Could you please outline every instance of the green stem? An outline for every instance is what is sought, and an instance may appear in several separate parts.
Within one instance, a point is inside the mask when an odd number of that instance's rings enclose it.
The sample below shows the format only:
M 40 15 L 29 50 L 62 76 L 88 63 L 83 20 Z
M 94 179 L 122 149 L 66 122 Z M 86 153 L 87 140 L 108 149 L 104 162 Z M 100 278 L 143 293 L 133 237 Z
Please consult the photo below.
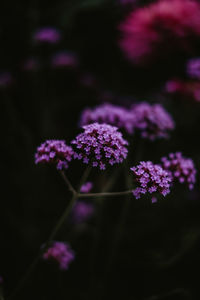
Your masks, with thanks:
M 117 192 L 113 192 L 97 193 L 92 193 L 82 194 L 78 194 L 78 197 L 81 198 L 93 198 L 106 197 L 121 196 L 132 194 L 132 190 L 126 190 L 128 191 Z
M 30 266 L 25 274 L 22 278 L 17 286 L 13 292 L 8 298 L 8 300 L 14 299 L 14 298 L 19 292 L 22 288 L 32 273 L 37 265 L 41 257 L 46 250 L 49 245 L 52 241 L 63 224 L 69 215 L 79 195 L 80 189 L 83 183 L 84 183 L 88 176 L 91 169 L 89 166 L 84 173 L 81 179 L 79 187 L 77 192 L 74 190 L 71 184 L 65 175 L 62 171 L 60 172 L 65 182 L 70 190 L 73 191 L 73 195 L 69 203 L 64 212 L 59 219 L 58 222 L 53 229 L 45 245 L 40 251 Z
M 73 193 L 71 194 L 76 194 L 76 192 L 71 183 L 65 174 L 64 171 L 63 172 L 62 170 L 58 172 L 62 175 L 61 176 L 71 192 Z

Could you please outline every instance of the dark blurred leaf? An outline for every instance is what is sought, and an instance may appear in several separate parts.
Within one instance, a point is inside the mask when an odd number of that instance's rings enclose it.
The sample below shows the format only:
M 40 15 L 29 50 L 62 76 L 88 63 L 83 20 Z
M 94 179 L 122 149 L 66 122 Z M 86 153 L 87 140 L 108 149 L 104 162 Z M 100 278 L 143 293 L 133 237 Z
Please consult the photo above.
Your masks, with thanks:
M 73 18 L 79 13 L 84 10 L 88 10 L 96 8 L 104 4 L 104 3 L 108 3 L 112 1 L 110 0 L 79 0 L 74 3 L 74 1 L 72 5 L 68 4 L 70 5 L 67 4 L 63 10 L 62 8 L 63 13 L 60 19 L 61 25 L 65 27 L 66 27 L 73 22 Z

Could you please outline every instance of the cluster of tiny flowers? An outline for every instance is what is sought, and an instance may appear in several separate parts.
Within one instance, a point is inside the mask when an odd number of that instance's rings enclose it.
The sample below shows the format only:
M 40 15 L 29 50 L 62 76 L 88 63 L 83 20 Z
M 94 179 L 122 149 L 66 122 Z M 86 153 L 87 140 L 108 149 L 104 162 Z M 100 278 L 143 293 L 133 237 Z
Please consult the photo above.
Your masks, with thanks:
M 82 113 L 81 115 L 80 126 L 90 124 L 96 122 L 100 123 L 104 123 L 116 126 L 121 129 L 125 129 L 129 134 L 134 132 L 133 131 L 133 118 L 131 113 L 126 109 L 122 107 L 106 103 L 92 109 L 86 108 Z
M 161 158 L 162 166 L 168 172 L 172 179 L 173 180 L 177 179 L 180 183 L 184 183 L 188 184 L 189 189 L 193 189 L 195 181 L 196 181 L 196 170 L 194 164 L 192 160 L 184 157 L 183 158 L 182 153 L 178 152 L 174 153 L 170 153 L 168 157 L 165 157 Z
M 51 62 L 52 67 L 57 68 L 73 68 L 77 67 L 78 63 L 78 60 L 75 54 L 66 51 L 62 51 L 57 53 L 52 57 Z
M 195 44 L 198 40 L 200 36 L 200 5 L 198 1 L 188 0 L 159 0 L 137 9 L 134 9 L 121 25 L 120 28 L 122 37 L 120 41 L 120 46 L 123 51 L 129 60 L 136 64 L 143 64 L 163 59 L 174 53 L 190 53 L 191 49 L 195 49 Z
M 112 165 L 118 163 L 122 163 L 125 158 L 126 158 L 128 150 L 125 146 L 129 143 L 123 139 L 122 134 L 118 132 L 118 128 L 107 124 L 94 123 L 89 125 L 83 126 L 84 132 L 78 135 L 72 142 L 72 144 L 76 145 L 77 151 L 74 156 L 76 158 L 80 160 L 87 164 L 90 164 L 94 167 L 98 167 L 102 170 L 104 170 L 108 164 Z
M 136 182 L 140 185 L 134 190 L 133 191 L 133 195 L 138 199 L 140 198 L 142 194 L 150 193 L 151 194 L 157 192 L 165 196 L 170 192 L 170 188 L 171 178 L 168 173 L 168 172 L 164 170 L 160 165 L 154 164 L 150 161 L 145 162 L 141 161 L 140 164 L 135 167 L 132 167 L 131 170 L 133 171 L 135 178 Z
M 36 42 L 40 43 L 44 43 L 55 44 L 59 42 L 61 38 L 61 36 L 60 31 L 55 28 L 47 27 L 45 28 L 41 28 L 36 31 L 33 36 L 33 40 Z
M 59 170 L 68 168 L 68 163 L 71 161 L 74 154 L 72 147 L 71 147 L 67 145 L 66 144 L 64 140 L 47 140 L 38 147 L 35 156 L 35 162 L 36 164 L 40 163 L 47 164 L 51 164 L 56 165 L 57 169 Z
M 187 65 L 186 69 L 187 73 L 191 78 L 200 79 L 200 58 L 192 58 L 194 59 L 190 59 L 187 63 Z
M 54 242 L 51 247 L 47 249 L 47 250 L 43 255 L 43 259 L 46 260 L 56 262 L 61 270 L 67 270 L 69 266 L 69 265 L 75 258 L 74 252 L 68 244 L 63 242 Z
M 166 110 L 159 104 L 157 104 L 151 105 L 145 102 L 132 106 L 132 112 L 134 115 L 134 123 L 135 129 L 139 130 L 140 131 L 143 138 L 147 138 L 151 140 L 155 140 L 157 138 L 167 138 L 168 136 L 168 131 L 173 130 L 175 126 L 173 120 Z
M 92 190 L 93 186 L 93 183 L 91 182 L 88 182 L 84 183 L 81 187 L 80 192 L 83 193 L 88 193 Z
M 82 201 L 77 201 L 74 207 L 73 206 L 72 215 L 72 221 L 75 223 L 82 223 L 88 220 L 94 213 L 94 206 L 90 203 L 89 203 Z

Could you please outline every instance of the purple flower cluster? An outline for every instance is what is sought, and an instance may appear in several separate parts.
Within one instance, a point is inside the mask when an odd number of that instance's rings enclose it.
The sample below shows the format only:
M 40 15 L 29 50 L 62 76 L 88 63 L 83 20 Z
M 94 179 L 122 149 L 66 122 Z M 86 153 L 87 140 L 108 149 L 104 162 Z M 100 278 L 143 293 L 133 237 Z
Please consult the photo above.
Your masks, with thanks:
M 76 55 L 72 53 L 66 51 L 62 51 L 55 54 L 52 58 L 51 63 L 52 67 L 57 68 L 73 68 L 77 67 L 78 63 L 78 61 Z
M 51 164 L 56 165 L 57 169 L 59 170 L 68 168 L 68 163 L 71 161 L 74 154 L 72 147 L 71 147 L 67 145 L 66 144 L 64 140 L 47 140 L 38 147 L 35 156 L 35 162 L 36 164 L 40 163 L 47 164 Z
M 59 42 L 61 38 L 61 36 L 60 32 L 56 28 L 46 27 L 45 28 L 41 28 L 36 31 L 33 36 L 33 40 L 36 42 L 40 43 L 44 43 L 55 44 Z
M 168 172 L 172 179 L 172 180 L 176 180 L 177 179 L 180 183 L 184 183 L 188 184 L 189 189 L 193 189 L 195 181 L 196 181 L 196 170 L 193 162 L 192 159 L 189 159 L 182 156 L 182 153 L 178 152 L 174 153 L 170 153 L 168 157 L 165 157 L 161 158 L 162 166 Z
M 194 59 L 190 59 L 187 63 L 186 69 L 187 73 L 191 78 L 200 79 L 200 58 L 192 58 Z
M 83 193 L 88 193 L 92 190 L 93 186 L 93 183 L 91 182 L 88 182 L 84 183 L 81 187 L 80 192 Z
M 134 190 L 133 191 L 133 195 L 138 199 L 140 198 L 142 194 L 151 193 L 157 192 L 165 196 L 170 192 L 170 188 L 171 178 L 168 173 L 167 171 L 166 171 L 160 166 L 149 161 L 145 162 L 143 160 L 140 164 L 135 167 L 132 167 L 131 170 L 133 171 L 135 178 L 136 182 L 140 185 Z
M 51 247 L 47 249 L 47 250 L 43 255 L 43 259 L 46 260 L 56 262 L 61 270 L 67 270 L 69 266 L 69 265 L 75 258 L 74 252 L 68 244 L 63 242 L 54 242 Z
M 73 206 L 72 215 L 72 219 L 74 223 L 82 223 L 88 220 L 94 213 L 94 206 L 90 203 L 89 203 L 82 201 L 77 201 L 74 207 Z
M 100 123 L 104 123 L 116 126 L 121 129 L 125 129 L 129 134 L 134 132 L 133 131 L 133 115 L 126 109 L 122 107 L 106 103 L 92 109 L 86 108 L 82 113 L 81 115 L 80 126 L 90 124 L 96 122 Z
M 76 145 L 77 151 L 74 156 L 76 158 L 82 160 L 85 164 L 90 164 L 94 167 L 98 167 L 102 170 L 104 170 L 108 164 L 112 165 L 116 163 L 122 163 L 126 157 L 128 152 L 127 148 L 125 147 L 129 143 L 123 139 L 122 134 L 118 132 L 118 128 L 107 124 L 94 123 L 89 125 L 83 126 L 84 132 L 78 135 L 72 142 L 72 144 Z
M 0 276 L 0 285 L 2 285 L 4 281 L 2 276 Z
M 147 139 L 154 140 L 157 138 L 167 138 L 168 136 L 168 131 L 173 130 L 175 126 L 173 119 L 171 117 L 163 107 L 159 104 L 157 104 L 151 105 L 145 102 L 142 102 L 132 107 L 132 112 L 134 115 L 134 123 L 135 129 L 141 132 L 142 137 Z

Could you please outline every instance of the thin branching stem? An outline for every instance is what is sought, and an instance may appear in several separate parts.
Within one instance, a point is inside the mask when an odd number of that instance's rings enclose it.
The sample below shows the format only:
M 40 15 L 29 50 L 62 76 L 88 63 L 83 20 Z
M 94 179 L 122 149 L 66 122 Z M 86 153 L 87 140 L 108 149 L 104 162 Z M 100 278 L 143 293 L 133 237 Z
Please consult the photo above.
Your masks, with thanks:
M 132 193 L 132 190 L 126 190 L 128 191 L 114 192 L 110 192 L 100 193 L 96 193 L 78 194 L 78 198 L 93 198 L 106 197 L 121 196 L 128 195 Z
M 66 184 L 69 190 L 74 194 L 76 194 L 76 191 L 69 180 L 65 174 L 63 170 L 61 170 L 58 172 L 62 175 L 61 176 Z

